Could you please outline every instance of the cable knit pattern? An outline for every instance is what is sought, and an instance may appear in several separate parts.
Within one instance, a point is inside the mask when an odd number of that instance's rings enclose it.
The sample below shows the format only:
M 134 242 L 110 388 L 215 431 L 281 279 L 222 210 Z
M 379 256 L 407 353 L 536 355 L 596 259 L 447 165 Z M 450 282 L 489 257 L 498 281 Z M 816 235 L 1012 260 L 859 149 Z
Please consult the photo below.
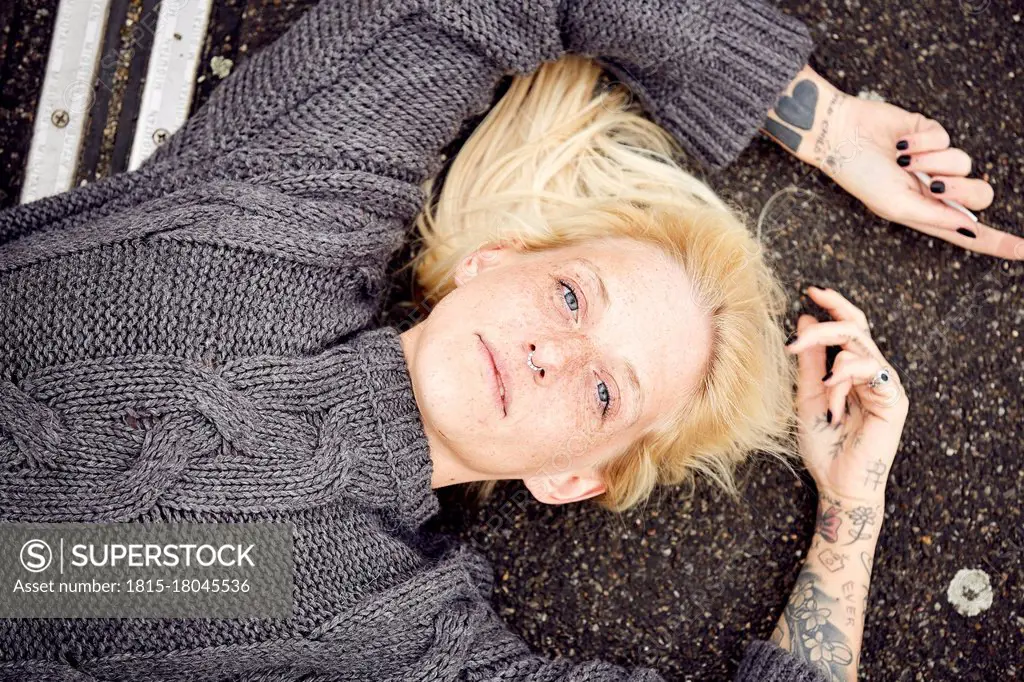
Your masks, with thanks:
M 645 0 L 324 0 L 275 43 L 246 62 L 221 84 L 205 105 L 139 169 L 0 213 L 0 521 L 287 522 L 293 526 L 295 573 L 293 617 L 283 620 L 22 619 L 0 621 L 0 680 L 657 680 L 656 672 L 591 661 L 550 660 L 533 653 L 492 611 L 492 569 L 481 555 L 420 528 L 438 510 L 427 443 L 397 329 L 377 326 L 390 258 L 400 249 L 422 200 L 419 183 L 442 167 L 441 152 L 469 118 L 485 111 L 503 75 L 528 72 L 570 50 L 596 56 L 640 94 L 651 113 L 699 158 L 714 165 L 726 164 L 748 142 L 777 94 L 805 62 L 811 44 L 801 24 L 753 1 Z M 741 679 L 810 679 L 814 671 L 771 644 L 748 648 Z

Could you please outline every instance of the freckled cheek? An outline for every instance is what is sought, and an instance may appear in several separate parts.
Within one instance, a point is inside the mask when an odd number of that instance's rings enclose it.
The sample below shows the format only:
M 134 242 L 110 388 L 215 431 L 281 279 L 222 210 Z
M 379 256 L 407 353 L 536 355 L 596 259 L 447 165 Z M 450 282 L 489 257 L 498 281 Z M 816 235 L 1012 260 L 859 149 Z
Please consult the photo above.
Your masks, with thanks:
M 586 416 L 574 402 L 568 402 L 562 395 L 557 398 L 547 397 L 542 400 L 543 408 L 533 412 L 527 419 L 527 428 L 522 433 L 528 438 L 540 444 L 540 449 L 549 453 L 565 453 L 572 457 L 579 457 L 593 450 L 598 443 L 595 436 L 593 424 L 586 421 Z
M 544 473 L 553 474 L 573 470 L 593 461 L 596 447 L 592 440 L 586 436 L 565 434 L 559 438 L 550 440 L 532 457 L 531 465 Z
M 522 288 L 508 292 L 507 296 L 494 303 L 494 307 L 500 311 L 501 323 L 509 337 L 517 340 L 534 342 L 539 338 L 558 328 L 559 321 L 554 293 L 547 288 L 534 284 L 523 284 Z M 525 357 L 521 360 L 525 363 Z

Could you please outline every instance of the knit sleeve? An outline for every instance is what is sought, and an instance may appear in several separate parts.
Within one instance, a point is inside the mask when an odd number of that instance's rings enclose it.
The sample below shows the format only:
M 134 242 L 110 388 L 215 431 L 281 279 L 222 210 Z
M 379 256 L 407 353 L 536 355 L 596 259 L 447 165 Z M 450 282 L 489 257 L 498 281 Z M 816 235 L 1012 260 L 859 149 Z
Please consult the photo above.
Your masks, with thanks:
M 216 90 L 208 103 L 152 157 L 154 163 L 176 154 L 196 165 L 212 159 L 240 174 L 256 174 L 277 166 L 297 167 L 354 166 L 417 184 L 441 167 L 440 151 L 458 135 L 464 120 L 489 108 L 495 86 L 504 74 L 529 72 L 569 51 L 593 56 L 636 92 L 646 109 L 694 155 L 710 165 L 726 165 L 748 144 L 777 96 L 803 65 L 812 46 L 804 25 L 755 0 L 529 0 L 322 0 L 273 45 L 254 56 Z
M 219 85 L 208 101 L 135 172 L 121 174 L 0 214 L 0 245 L 35 230 L 62 226 L 83 213 L 93 219 L 196 185 L 220 181 L 264 183 L 285 189 L 313 174 L 360 172 L 387 182 L 418 185 L 442 168 L 441 151 L 460 134 L 466 120 L 487 110 L 503 75 L 526 74 L 570 51 L 593 57 L 632 89 L 653 119 L 665 127 L 696 158 L 715 167 L 728 165 L 752 139 L 776 98 L 804 64 L 813 44 L 803 24 L 755 0 L 321 0 L 279 39 L 249 59 Z
M 806 63 L 814 44 L 804 24 L 760 0 L 639 0 L 575 0 L 568 3 L 566 31 L 568 49 L 595 57 L 606 69 L 631 88 L 647 112 L 701 162 L 717 168 L 730 164 L 753 138 L 776 99 Z

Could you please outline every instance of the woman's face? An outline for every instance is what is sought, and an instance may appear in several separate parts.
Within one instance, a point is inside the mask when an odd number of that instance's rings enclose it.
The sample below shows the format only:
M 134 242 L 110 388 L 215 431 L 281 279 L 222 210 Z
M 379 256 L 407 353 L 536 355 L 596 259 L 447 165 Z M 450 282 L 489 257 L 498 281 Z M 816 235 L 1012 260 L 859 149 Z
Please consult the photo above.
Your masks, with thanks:
M 707 359 L 710 340 L 709 315 L 691 296 L 691 282 L 679 264 L 652 244 L 616 237 L 533 253 L 522 253 L 510 247 L 481 249 L 463 261 L 456 276 L 457 287 L 436 306 L 424 321 L 402 334 L 402 342 L 434 462 L 434 488 L 471 480 L 522 479 L 539 500 L 555 504 L 587 498 L 605 490 L 595 467 L 627 449 L 658 417 L 679 406 L 699 379 Z M 492 362 L 506 393 L 501 398 Z M 537 371 L 527 365 L 531 351 Z

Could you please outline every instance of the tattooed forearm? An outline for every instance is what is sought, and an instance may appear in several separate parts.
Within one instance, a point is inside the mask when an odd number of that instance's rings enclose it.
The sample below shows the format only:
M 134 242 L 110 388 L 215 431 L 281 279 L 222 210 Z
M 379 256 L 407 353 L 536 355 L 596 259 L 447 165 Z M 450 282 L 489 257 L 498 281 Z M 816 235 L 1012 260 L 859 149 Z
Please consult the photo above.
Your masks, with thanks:
M 840 607 L 840 600 L 833 597 L 824 589 L 821 576 L 805 564 L 798 578 L 796 586 L 780 620 L 788 634 L 788 649 L 797 657 L 819 668 L 828 680 L 852 680 L 856 672 L 849 667 L 855 655 L 850 645 L 850 637 L 834 622 Z
M 875 511 L 872 507 L 866 506 L 861 506 L 848 511 L 847 515 L 851 522 L 852 527 L 849 532 L 852 539 L 847 544 L 852 544 L 860 540 L 872 539 L 869 529 L 875 525 Z
M 867 505 L 835 497 L 826 491 L 820 494 L 818 518 L 810 549 L 791 596 L 771 636 L 773 642 L 818 669 L 827 680 L 849 682 L 856 680 L 861 650 L 874 551 L 884 512 L 884 503 Z M 840 535 L 851 537 L 850 542 L 839 543 Z
M 839 530 L 843 522 L 840 513 L 841 509 L 837 505 L 833 504 L 827 507 L 823 503 L 819 507 L 815 531 L 819 535 L 827 542 L 832 543 L 836 543 L 839 538 Z
M 842 147 L 846 145 L 846 140 L 839 144 L 834 142 L 839 131 L 837 122 L 839 113 L 848 97 L 815 72 L 809 66 L 805 66 L 786 90 L 779 96 L 770 110 L 762 127 L 764 132 L 797 157 L 833 175 L 839 171 L 844 161 Z
M 764 131 L 794 153 L 799 149 L 802 138 L 800 134 L 781 123 L 771 118 L 767 118 L 764 124 Z
M 818 561 L 827 569 L 831 572 L 836 572 L 845 568 L 845 562 L 848 557 L 844 554 L 840 554 L 830 549 L 826 549 L 817 555 Z

